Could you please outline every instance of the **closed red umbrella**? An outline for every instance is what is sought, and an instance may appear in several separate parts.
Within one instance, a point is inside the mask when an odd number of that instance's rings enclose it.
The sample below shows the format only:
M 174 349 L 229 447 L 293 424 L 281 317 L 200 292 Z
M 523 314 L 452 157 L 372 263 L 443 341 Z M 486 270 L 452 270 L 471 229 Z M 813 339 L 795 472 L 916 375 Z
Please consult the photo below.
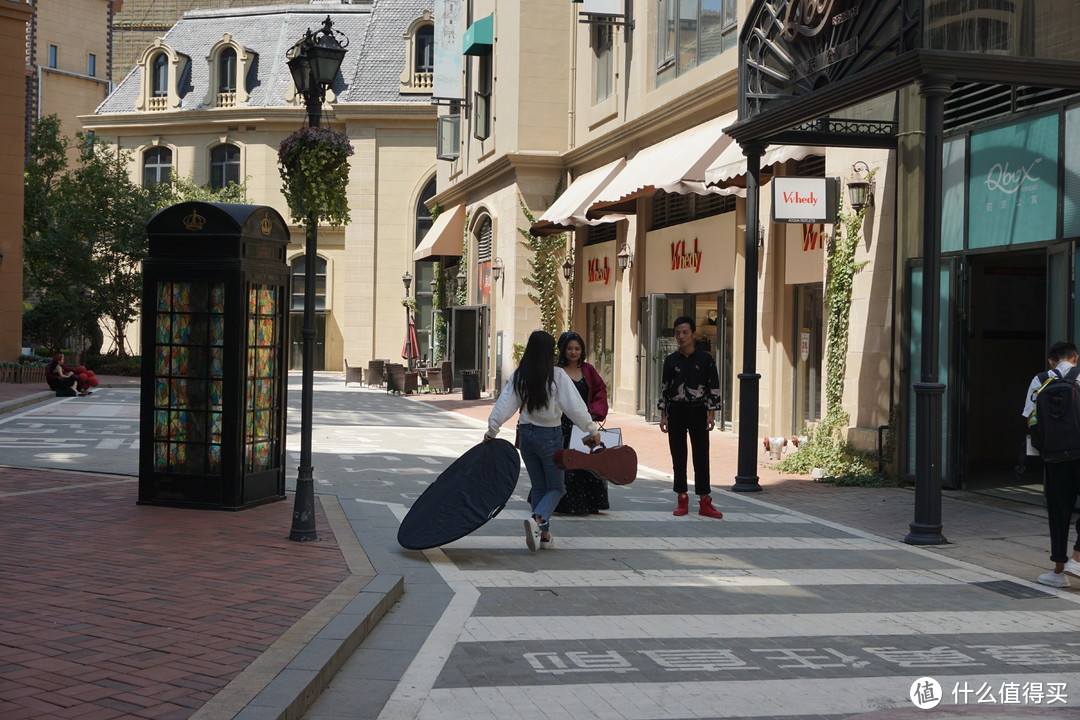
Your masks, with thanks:
M 420 348 L 414 319 L 411 312 L 408 317 L 408 325 L 407 332 L 401 355 L 403 359 L 406 359 L 408 365 L 411 366 L 413 361 L 419 359 L 420 355 Z

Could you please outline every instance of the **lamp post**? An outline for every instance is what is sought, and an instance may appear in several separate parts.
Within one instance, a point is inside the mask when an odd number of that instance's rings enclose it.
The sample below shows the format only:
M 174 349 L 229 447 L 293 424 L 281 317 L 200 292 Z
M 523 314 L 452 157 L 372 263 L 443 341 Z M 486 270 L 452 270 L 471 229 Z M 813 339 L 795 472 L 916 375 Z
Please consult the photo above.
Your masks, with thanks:
M 317 259 L 317 229 L 319 214 L 313 211 L 306 217 L 305 240 L 304 308 L 302 332 L 302 371 L 301 446 L 292 523 L 289 540 L 303 542 L 316 540 L 312 446 L 313 378 L 315 327 L 315 270 Z M 310 29 L 286 54 L 287 63 L 298 93 L 304 97 L 309 127 L 319 127 L 321 120 L 321 109 L 328 89 L 337 74 L 346 51 L 347 38 L 344 46 L 336 39 L 332 21 L 328 15 L 321 28 L 313 33 Z
M 412 334 L 410 330 L 410 309 L 408 303 L 410 287 L 413 277 L 407 270 L 402 279 L 405 291 L 405 299 L 406 323 L 406 366 L 410 371 L 414 349 L 411 342 Z

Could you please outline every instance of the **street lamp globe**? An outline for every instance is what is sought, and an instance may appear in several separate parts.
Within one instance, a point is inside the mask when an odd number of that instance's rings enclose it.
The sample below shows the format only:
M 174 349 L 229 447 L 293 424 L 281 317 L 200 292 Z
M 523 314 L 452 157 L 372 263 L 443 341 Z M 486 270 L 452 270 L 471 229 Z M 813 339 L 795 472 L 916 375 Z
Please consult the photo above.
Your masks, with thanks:
M 334 30 L 332 21 L 328 15 L 321 28 L 313 33 L 309 29 L 305 34 L 287 53 L 287 63 L 298 93 L 304 97 L 308 106 L 309 116 L 316 120 L 311 125 L 318 125 L 318 114 L 312 114 L 312 106 L 316 104 L 320 105 L 325 99 L 326 90 L 330 87 L 339 70 L 346 52 L 347 38 L 344 45 L 337 38 L 338 32 Z
M 405 289 L 406 295 L 409 292 L 413 278 L 411 274 L 407 271 L 402 277 L 402 281 Z

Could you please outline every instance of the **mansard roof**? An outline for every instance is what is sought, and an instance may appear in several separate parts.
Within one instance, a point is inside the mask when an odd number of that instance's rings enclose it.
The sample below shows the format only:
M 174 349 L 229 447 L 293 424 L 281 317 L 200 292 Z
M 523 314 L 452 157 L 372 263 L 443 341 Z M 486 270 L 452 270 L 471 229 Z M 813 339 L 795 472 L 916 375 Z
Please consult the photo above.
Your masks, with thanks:
M 246 107 L 286 107 L 291 78 L 285 59 L 285 52 L 309 29 L 317 30 L 328 15 L 335 28 L 348 38 L 349 43 L 339 76 L 332 89 L 339 103 L 387 103 L 428 104 L 428 96 L 400 94 L 400 75 L 405 65 L 405 44 L 402 37 L 414 20 L 432 8 L 432 0 L 373 0 L 367 3 L 343 4 L 314 1 L 309 4 L 286 5 L 189 11 L 163 36 L 164 44 L 191 60 L 179 77 L 180 111 L 202 110 L 212 79 L 206 58 L 225 33 L 229 33 L 235 42 L 256 55 L 245 79 L 250 93 Z M 143 68 L 137 65 L 116 87 L 97 109 L 95 114 L 135 113 L 143 79 Z

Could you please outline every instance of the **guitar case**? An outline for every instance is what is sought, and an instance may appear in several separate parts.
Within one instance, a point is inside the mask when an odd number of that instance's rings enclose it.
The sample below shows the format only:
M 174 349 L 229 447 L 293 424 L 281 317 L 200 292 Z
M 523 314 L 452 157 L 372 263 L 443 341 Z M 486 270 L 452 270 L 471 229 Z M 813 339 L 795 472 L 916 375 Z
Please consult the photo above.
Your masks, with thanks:
M 599 445 L 588 453 L 571 449 L 562 449 L 555 451 L 553 460 L 557 468 L 565 470 L 585 470 L 612 484 L 619 485 L 629 485 L 636 479 L 637 467 L 637 454 L 630 446 L 626 445 L 610 448 Z
M 516 486 L 520 471 L 520 459 L 517 449 L 508 441 L 497 438 L 473 447 L 446 468 L 412 505 L 399 527 L 397 538 L 400 545 L 408 549 L 421 550 L 440 546 L 454 541 L 476 530 L 498 514 L 509 500 Z

